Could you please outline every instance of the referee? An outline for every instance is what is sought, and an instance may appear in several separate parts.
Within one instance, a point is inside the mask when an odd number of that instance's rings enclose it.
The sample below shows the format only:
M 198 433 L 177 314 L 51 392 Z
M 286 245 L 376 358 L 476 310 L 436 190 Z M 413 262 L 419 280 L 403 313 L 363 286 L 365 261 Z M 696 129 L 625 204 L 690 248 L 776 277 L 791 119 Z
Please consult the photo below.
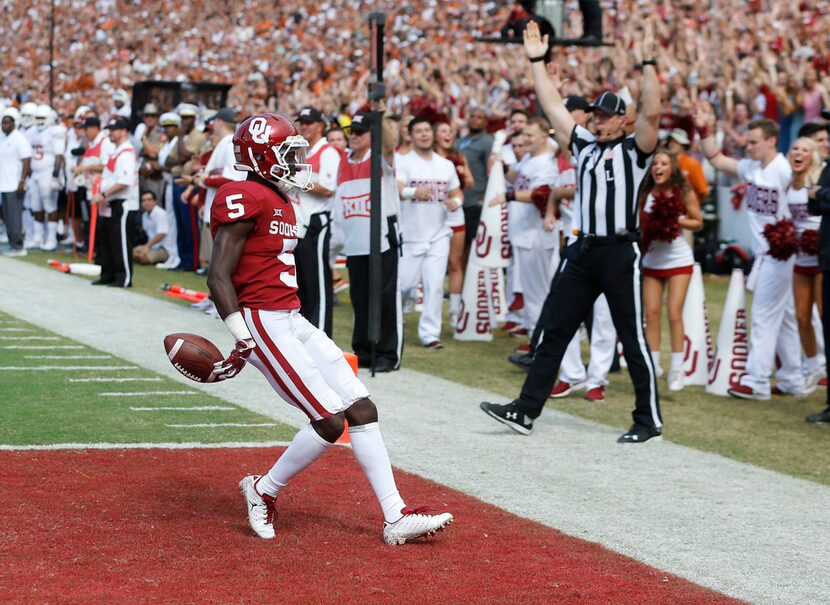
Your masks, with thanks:
M 605 293 L 617 332 L 621 340 L 636 394 L 636 405 L 631 428 L 618 439 L 618 443 L 642 443 L 654 438 L 660 439 L 662 425 L 653 363 L 644 332 L 638 214 L 638 194 L 657 144 L 660 101 L 659 85 L 653 56 L 654 46 L 653 32 L 647 26 L 643 41 L 644 69 L 640 110 L 633 136 L 624 134 L 626 105 L 617 94 L 605 92 L 592 103 L 594 134 L 576 124 L 559 95 L 559 72 L 554 69 L 549 78 L 543 59 L 548 48 L 547 36 L 541 38 L 536 23 L 530 23 L 524 33 L 525 51 L 530 60 L 538 98 L 545 113 L 550 119 L 562 148 L 568 147 L 576 160 L 577 186 L 573 219 L 577 237 L 565 250 L 539 318 L 542 333 L 519 398 L 506 405 L 482 402 L 480 406 L 484 412 L 522 434 L 530 434 L 534 419 L 540 415 L 553 386 L 566 348 L 598 296 Z

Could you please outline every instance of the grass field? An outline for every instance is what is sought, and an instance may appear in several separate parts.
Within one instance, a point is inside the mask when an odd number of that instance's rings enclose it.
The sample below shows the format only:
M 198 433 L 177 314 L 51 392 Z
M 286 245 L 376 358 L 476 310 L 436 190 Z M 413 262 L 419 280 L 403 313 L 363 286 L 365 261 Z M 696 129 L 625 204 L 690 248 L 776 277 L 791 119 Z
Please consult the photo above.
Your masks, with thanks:
M 805 416 L 824 407 L 824 390 L 806 398 L 776 397 L 766 402 L 751 402 L 707 395 L 700 387 L 688 387 L 680 393 L 669 393 L 664 387 L 661 391 L 666 439 L 701 450 L 712 452 L 738 460 L 825 484 L 830 484 L 830 427 L 809 425 L 803 421 Z M 516 396 L 525 375 L 504 360 L 521 341 L 498 332 L 492 343 L 469 343 L 453 341 L 445 327 L 444 350 L 427 350 L 420 346 L 416 334 L 417 314 L 406 316 L 404 367 L 498 393 L 508 400 Z M 606 403 L 600 404 L 588 403 L 579 397 L 549 401 L 548 405 L 569 413 L 623 429 L 629 426 L 634 393 L 626 372 L 612 376 Z M 133 291 L 185 305 L 189 304 L 166 296 L 159 289 L 164 282 L 174 282 L 193 289 L 206 290 L 205 279 L 190 273 L 167 272 L 150 267 L 136 267 Z M 716 336 L 727 283 L 725 278 L 712 276 L 705 281 L 711 333 Z M 340 295 L 341 304 L 335 308 L 334 339 L 346 350 L 350 349 L 351 311 L 346 292 Z M 43 267 L 48 255 L 36 253 L 25 257 L 27 261 Z M 245 430 L 246 440 L 260 434 L 257 429 Z M 447 405 L 475 405 L 475 402 L 448 401 Z M 265 429 L 269 439 L 278 439 L 271 430 Z M 668 340 L 666 333 L 663 339 L 665 360 Z M 77 401 L 89 402 L 90 396 L 81 395 Z

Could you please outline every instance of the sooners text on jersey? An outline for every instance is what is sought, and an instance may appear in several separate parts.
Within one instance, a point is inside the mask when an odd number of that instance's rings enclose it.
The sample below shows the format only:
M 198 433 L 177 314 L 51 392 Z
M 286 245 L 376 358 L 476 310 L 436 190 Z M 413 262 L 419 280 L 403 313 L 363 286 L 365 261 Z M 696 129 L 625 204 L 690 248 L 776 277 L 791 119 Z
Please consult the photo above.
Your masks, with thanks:
M 777 216 L 779 199 L 777 190 L 765 187 L 758 186 L 753 183 L 749 183 L 747 189 L 746 194 L 747 208 L 752 211 L 762 215 L 773 216 Z
M 284 310 L 299 309 L 298 287 L 295 267 L 294 250 L 297 243 L 297 222 L 292 204 L 274 189 L 253 180 L 225 184 L 218 190 L 211 209 L 210 224 L 214 239 L 220 225 L 243 221 L 253 221 L 255 225 L 246 242 L 232 280 L 240 306 L 266 310 Z

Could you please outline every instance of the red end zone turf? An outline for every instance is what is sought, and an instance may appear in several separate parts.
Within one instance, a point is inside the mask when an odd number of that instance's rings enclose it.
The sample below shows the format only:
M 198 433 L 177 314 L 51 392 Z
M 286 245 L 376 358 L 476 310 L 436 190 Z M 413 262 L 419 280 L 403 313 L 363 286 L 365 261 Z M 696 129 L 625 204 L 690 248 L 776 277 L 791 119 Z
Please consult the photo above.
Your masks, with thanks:
M 276 454 L 275 450 L 241 449 L 0 452 L 4 488 L 0 497 L 0 602 L 204 602 L 541 603 L 726 603 L 731 599 L 607 550 L 599 545 L 567 536 L 411 474 L 397 472 L 399 486 L 409 505 L 425 504 L 455 513 L 455 524 L 427 542 L 389 548 L 381 542 L 381 514 L 367 482 L 348 449 L 335 448 L 294 481 L 279 500 L 277 538 L 266 542 L 251 533 L 236 482 L 244 475 L 266 470 Z

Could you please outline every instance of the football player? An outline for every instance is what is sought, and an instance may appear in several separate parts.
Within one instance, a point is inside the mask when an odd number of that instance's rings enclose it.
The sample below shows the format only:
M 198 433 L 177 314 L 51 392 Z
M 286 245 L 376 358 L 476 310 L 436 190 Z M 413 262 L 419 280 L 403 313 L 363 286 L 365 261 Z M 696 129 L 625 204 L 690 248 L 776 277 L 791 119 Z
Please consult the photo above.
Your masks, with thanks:
M 233 141 L 237 169 L 248 172 L 246 181 L 224 184 L 217 193 L 211 210 L 210 225 L 215 241 L 207 280 L 211 295 L 237 345 L 226 360 L 215 365 L 214 381 L 234 377 L 248 360 L 261 371 L 279 396 L 305 413 L 311 422 L 300 430 L 270 470 L 261 476 L 247 476 L 240 481 L 251 527 L 262 538 L 275 538 L 275 501 L 288 482 L 330 448 L 342 434 L 346 419 L 353 452 L 373 488 L 384 515 L 383 540 L 392 546 L 440 531 L 453 520 L 449 512 L 431 516 L 407 507 L 397 489 L 387 451 L 379 429 L 377 410 L 364 385 L 356 378 L 342 352 L 326 334 L 301 315 L 294 252 L 297 243 L 298 227 L 294 207 L 288 195 L 291 190 L 308 190 L 311 167 L 304 161 L 308 144 L 289 119 L 277 114 L 261 114 L 248 117 L 236 130 Z

